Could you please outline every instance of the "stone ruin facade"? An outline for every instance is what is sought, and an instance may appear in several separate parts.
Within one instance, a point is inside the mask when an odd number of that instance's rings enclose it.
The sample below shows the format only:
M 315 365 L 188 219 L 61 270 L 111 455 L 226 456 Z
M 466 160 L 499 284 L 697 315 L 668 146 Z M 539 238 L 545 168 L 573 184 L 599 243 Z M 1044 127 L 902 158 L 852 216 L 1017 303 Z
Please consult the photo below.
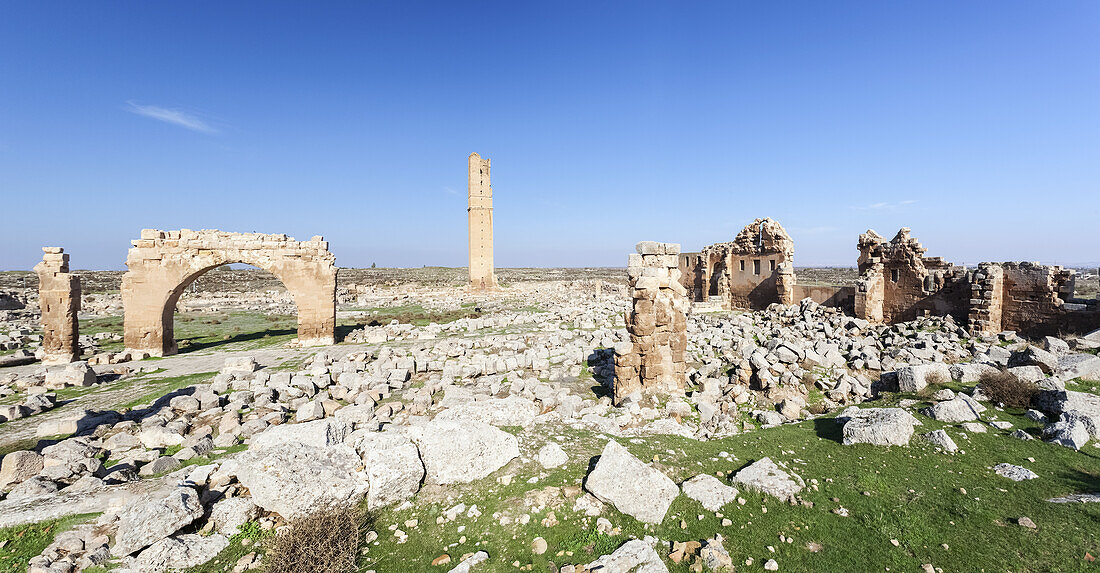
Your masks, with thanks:
M 1100 312 L 1095 301 L 1074 300 L 1074 271 L 1036 263 L 982 263 L 972 270 L 946 262 L 942 257 L 924 257 L 926 250 L 910 233 L 910 229 L 902 228 L 890 242 L 871 230 L 861 235 L 858 242 L 860 275 L 856 288 L 854 307 L 856 317 L 889 324 L 906 321 L 925 315 L 949 316 L 975 334 L 1012 330 L 1031 336 L 1087 331 L 1100 326 Z
M 495 276 L 494 263 L 493 228 L 493 200 L 490 179 L 490 160 L 481 158 L 476 152 L 469 155 L 468 172 L 469 268 L 470 286 L 477 289 L 492 289 L 498 286 Z
M 682 394 L 685 388 L 686 316 L 690 303 L 686 297 L 687 292 L 680 282 L 679 257 L 680 245 L 647 241 L 636 244 L 637 253 L 629 255 L 628 278 L 632 299 L 632 311 L 625 317 L 630 340 L 616 345 L 615 364 L 614 402 L 619 405 L 628 396 L 635 393 L 650 394 Z
M 44 247 L 43 260 L 34 267 L 39 280 L 39 299 L 41 310 L 41 322 L 43 329 L 42 348 L 43 354 L 42 363 L 69 363 L 79 360 L 81 353 L 79 342 L 78 315 L 80 308 L 81 286 L 79 277 L 69 272 L 69 254 L 64 253 L 61 247 Z
M 681 272 L 681 282 L 694 302 L 717 302 L 723 309 L 762 309 L 773 303 L 792 304 L 796 301 L 796 279 L 793 266 L 794 248 L 793 240 L 779 223 L 769 218 L 755 220 L 743 229 L 732 242 L 719 243 L 708 246 L 698 253 L 684 253 L 679 256 L 678 266 Z
M 124 344 L 128 351 L 156 356 L 172 355 L 178 350 L 173 334 L 173 317 L 178 300 L 188 286 L 207 271 L 226 264 L 245 263 L 272 273 L 291 293 L 298 311 L 298 343 L 305 346 L 328 345 L 335 343 L 335 303 L 337 270 L 334 256 L 321 236 L 315 236 L 309 241 L 299 241 L 282 234 L 234 233 L 211 230 L 195 231 L 184 229 L 175 231 L 143 230 L 140 239 L 133 241 L 127 259 L 128 270 L 123 277 L 121 291 L 124 307 Z
M 860 235 L 858 242 L 859 255 L 858 262 L 859 277 L 856 288 L 855 312 L 858 317 L 877 322 L 893 323 L 912 320 L 923 315 L 952 315 L 960 325 L 966 323 L 971 292 L 968 269 L 948 263 L 941 257 L 924 257 L 926 250 L 917 239 L 910 236 L 910 229 L 902 228 L 892 240 L 887 241 L 872 230 Z

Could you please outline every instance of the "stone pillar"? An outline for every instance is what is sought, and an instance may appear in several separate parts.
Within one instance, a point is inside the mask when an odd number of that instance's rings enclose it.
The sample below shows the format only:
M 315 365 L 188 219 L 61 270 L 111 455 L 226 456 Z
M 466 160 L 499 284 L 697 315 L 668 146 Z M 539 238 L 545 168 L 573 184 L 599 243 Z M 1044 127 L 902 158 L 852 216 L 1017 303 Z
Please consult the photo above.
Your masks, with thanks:
M 778 303 L 785 305 L 791 305 L 795 304 L 795 297 L 796 277 L 793 263 L 785 262 L 778 265 L 777 272 L 777 287 Z
M 884 311 L 884 277 L 881 265 L 875 265 L 874 267 L 867 269 L 857 281 L 855 293 L 854 308 L 856 317 L 876 323 L 883 323 Z
M 636 244 L 637 254 L 630 254 L 628 271 L 633 307 L 626 320 L 630 341 L 616 345 L 614 401 L 619 405 L 626 396 L 639 391 L 645 394 L 682 394 L 685 386 L 686 312 L 690 304 L 686 296 L 686 291 L 679 281 L 678 255 L 681 245 L 647 241 Z
M 490 181 L 490 160 L 481 158 L 476 152 L 469 155 L 468 184 L 469 261 L 470 287 L 481 289 L 497 288 L 494 268 L 493 241 L 493 215 L 492 192 Z
M 975 334 L 995 334 L 1002 330 L 1004 272 L 1000 265 L 993 263 L 981 263 L 975 272 L 971 284 L 972 292 L 968 320 L 970 333 Z
M 69 272 L 69 255 L 64 253 L 61 247 L 43 247 L 43 260 L 33 268 L 39 277 L 39 293 L 43 331 L 42 347 L 44 355 L 41 360 L 45 363 L 69 363 L 79 360 L 80 354 L 78 327 L 78 316 L 81 295 L 80 278 Z

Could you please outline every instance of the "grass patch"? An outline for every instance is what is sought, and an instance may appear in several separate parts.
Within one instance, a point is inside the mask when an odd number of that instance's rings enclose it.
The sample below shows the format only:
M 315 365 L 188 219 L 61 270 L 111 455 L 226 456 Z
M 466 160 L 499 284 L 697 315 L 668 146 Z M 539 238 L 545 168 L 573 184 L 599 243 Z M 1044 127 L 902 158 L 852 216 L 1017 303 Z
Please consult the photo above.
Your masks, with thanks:
M 678 483 L 699 474 L 727 475 L 764 456 L 785 463 L 811 485 L 801 494 L 813 507 L 793 506 L 750 491 L 741 491 L 748 504 L 728 504 L 721 512 L 732 526 L 685 496 L 677 497 L 661 525 L 647 526 L 608 507 L 603 515 L 623 531 L 620 539 L 594 532 L 595 519 L 572 511 L 572 499 L 544 505 L 524 504 L 524 498 L 545 487 L 579 486 L 591 459 L 599 453 L 608 438 L 587 430 L 537 427 L 519 433 L 527 458 L 553 435 L 570 456 L 570 462 L 562 468 L 543 471 L 536 461 L 516 462 L 479 482 L 434 491 L 426 485 L 412 509 L 386 509 L 377 515 L 379 541 L 369 546 L 364 567 L 384 571 L 423 568 L 444 551 L 454 558 L 484 548 L 492 558 L 478 569 L 493 572 L 516 571 L 513 561 L 541 572 L 568 563 L 587 563 L 631 537 L 654 535 L 665 541 L 703 540 L 721 532 L 735 565 L 753 557 L 757 568 L 770 557 L 779 561 L 781 571 L 841 571 L 859 562 L 858 570 L 919 571 L 925 562 L 948 571 L 1001 571 L 1056 572 L 1086 570 L 1085 553 L 1099 554 L 1100 529 L 1086 525 L 1100 522 L 1099 504 L 1051 504 L 1048 497 L 1100 490 L 1100 457 L 1090 450 L 1079 452 L 1039 441 L 1021 441 L 991 427 L 987 434 L 965 434 L 958 428 L 917 415 L 923 424 L 918 433 L 944 428 L 966 453 L 946 455 L 915 436 L 908 447 L 842 446 L 839 425 L 831 418 L 821 418 L 702 443 L 673 435 L 617 440 Z M 1017 483 L 997 476 L 990 468 L 1002 462 L 1024 465 L 1041 478 Z M 478 506 L 481 516 L 437 524 L 435 519 L 458 502 Z M 1016 411 L 992 411 L 988 414 L 1034 434 L 1041 428 Z M 550 544 L 545 555 L 533 555 L 529 544 L 538 535 Z M 1040 525 L 1036 531 L 1019 527 L 1016 520 L 1026 515 Z M 408 543 L 399 543 L 388 527 L 395 524 L 409 535 Z M 530 522 L 501 524 L 499 516 L 529 516 Z M 666 563 L 672 572 L 688 572 L 690 563 Z M 506 473 L 517 475 L 510 485 L 502 485 L 494 478 Z M 831 510 L 846 507 L 851 517 L 841 517 Z M 417 528 L 404 528 L 404 521 L 416 518 Z M 792 544 L 779 542 L 779 535 L 793 539 Z M 546 519 L 552 510 L 558 523 Z
M 0 573 L 15 573 L 25 571 L 29 560 L 38 555 L 54 540 L 57 534 L 95 517 L 100 514 L 81 514 L 54 520 L 45 521 L 33 524 L 0 529 Z
M 405 323 L 420 327 L 427 326 L 432 323 L 443 324 L 453 322 L 462 318 L 478 318 L 483 314 L 476 309 L 476 305 L 472 306 L 462 305 L 459 309 L 439 311 L 427 309 L 420 305 L 415 304 L 392 307 L 378 307 L 363 310 L 371 314 L 359 321 L 361 325 L 370 326 L 384 326 L 396 319 L 399 323 Z
M 150 390 L 137 398 L 116 406 L 116 409 L 126 409 L 148 404 L 170 393 L 183 388 L 200 383 L 214 376 L 217 372 L 206 372 L 149 380 L 145 386 Z

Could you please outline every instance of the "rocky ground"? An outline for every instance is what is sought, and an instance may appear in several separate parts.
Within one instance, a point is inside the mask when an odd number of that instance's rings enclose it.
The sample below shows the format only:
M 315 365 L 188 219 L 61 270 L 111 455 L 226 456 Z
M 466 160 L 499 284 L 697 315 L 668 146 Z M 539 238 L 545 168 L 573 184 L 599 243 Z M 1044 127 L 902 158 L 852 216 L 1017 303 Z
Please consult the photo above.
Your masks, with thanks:
M 0 370 L 0 571 L 288 570 L 277 543 L 307 529 L 306 518 L 323 508 L 360 508 L 351 529 L 354 568 L 360 571 L 698 571 L 713 570 L 1068 571 L 1089 569 L 1100 546 L 1100 333 L 1067 339 L 1024 340 L 1012 333 L 974 338 L 949 320 L 930 318 L 893 326 L 873 325 L 809 302 L 750 313 L 689 314 L 689 389 L 683 398 L 632 397 L 616 408 L 609 398 L 615 344 L 625 340 L 626 288 L 619 271 L 517 273 L 498 294 L 467 293 L 452 286 L 462 278 L 435 270 L 412 271 L 415 283 L 388 269 L 363 269 L 373 280 L 340 282 L 340 345 L 321 349 L 293 348 L 293 307 L 259 277 L 226 279 L 185 296 L 175 322 L 182 354 L 162 359 L 45 368 L 31 363 Z M 121 323 L 107 293 L 82 326 L 109 359 Z

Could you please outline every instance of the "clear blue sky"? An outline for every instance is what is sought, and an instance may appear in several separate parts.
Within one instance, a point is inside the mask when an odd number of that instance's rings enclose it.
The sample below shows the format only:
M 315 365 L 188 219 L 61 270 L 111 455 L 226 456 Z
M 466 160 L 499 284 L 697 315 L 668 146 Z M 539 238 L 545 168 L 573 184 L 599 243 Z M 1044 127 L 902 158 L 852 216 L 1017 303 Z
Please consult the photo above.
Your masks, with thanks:
M 1098 264 L 1100 246 L 1100 2 L 818 2 L 676 2 L 349 2 L 4 2 L 0 7 L 0 269 L 30 269 L 46 244 L 66 247 L 75 268 L 123 268 L 129 242 L 144 228 L 213 228 L 326 237 L 341 266 L 466 265 L 466 157 L 473 150 L 493 160 L 497 266 L 622 266 L 637 240 L 679 241 L 687 251 L 728 239 L 755 217 L 773 216 L 796 238 L 796 265 L 854 265 L 857 235 L 870 227 L 889 237 L 905 225 L 935 254 L 960 262 L 1015 260 Z

